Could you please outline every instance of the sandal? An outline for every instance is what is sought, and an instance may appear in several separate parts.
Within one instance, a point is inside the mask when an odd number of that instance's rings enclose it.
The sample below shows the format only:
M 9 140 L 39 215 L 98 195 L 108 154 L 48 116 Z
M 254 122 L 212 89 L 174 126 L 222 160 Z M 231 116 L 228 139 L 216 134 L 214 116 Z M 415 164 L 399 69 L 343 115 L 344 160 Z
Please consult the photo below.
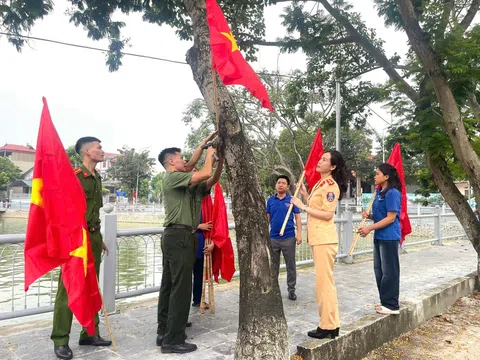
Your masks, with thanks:
M 380 314 L 389 315 L 399 315 L 399 310 L 392 310 L 381 305 L 377 306 L 376 307 L 376 312 Z

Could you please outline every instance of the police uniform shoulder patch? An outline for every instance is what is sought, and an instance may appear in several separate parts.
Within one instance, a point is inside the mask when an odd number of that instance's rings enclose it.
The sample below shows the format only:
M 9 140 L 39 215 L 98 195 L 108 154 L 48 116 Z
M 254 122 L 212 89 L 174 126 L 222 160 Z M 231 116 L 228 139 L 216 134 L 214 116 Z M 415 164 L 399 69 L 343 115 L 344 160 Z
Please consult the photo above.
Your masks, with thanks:
M 329 202 L 333 202 L 335 200 L 335 196 L 334 192 L 328 192 L 326 196 L 326 197 Z

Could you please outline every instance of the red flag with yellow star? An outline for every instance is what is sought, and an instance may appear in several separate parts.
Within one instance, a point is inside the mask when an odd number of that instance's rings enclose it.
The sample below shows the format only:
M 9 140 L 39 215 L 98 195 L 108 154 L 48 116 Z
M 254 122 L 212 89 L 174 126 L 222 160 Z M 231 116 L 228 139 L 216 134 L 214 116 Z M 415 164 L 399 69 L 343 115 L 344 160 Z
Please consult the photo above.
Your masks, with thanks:
M 101 300 L 97 285 L 90 287 L 93 280 L 97 283 L 93 255 L 88 237 L 86 222 L 86 200 L 84 191 L 72 168 L 70 161 L 51 119 L 46 99 L 43 97 L 43 107 L 37 141 L 32 187 L 31 203 L 24 249 L 25 269 L 25 291 L 35 281 L 46 273 L 63 264 L 62 278 L 69 297 L 69 306 L 81 324 L 86 327 L 89 333 L 95 333 L 93 321 L 95 313 L 100 309 Z M 85 298 L 81 306 L 72 305 L 78 303 L 79 294 L 84 294 Z M 77 262 L 82 267 L 76 267 Z
M 225 85 L 243 85 L 249 90 L 251 94 L 261 102 L 262 106 L 273 112 L 273 108 L 270 102 L 267 91 L 255 72 L 241 54 L 238 48 L 234 37 L 221 9 L 215 0 L 206 0 L 207 18 L 210 31 L 210 39 L 213 67 L 219 74 L 222 80 Z

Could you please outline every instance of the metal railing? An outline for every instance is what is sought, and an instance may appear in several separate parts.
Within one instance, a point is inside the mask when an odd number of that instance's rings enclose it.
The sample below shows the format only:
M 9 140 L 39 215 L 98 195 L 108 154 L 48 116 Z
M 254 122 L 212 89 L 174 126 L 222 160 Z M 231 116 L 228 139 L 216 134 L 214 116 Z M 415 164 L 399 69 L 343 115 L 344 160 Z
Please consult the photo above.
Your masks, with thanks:
M 106 243 L 110 250 L 109 256 L 104 256 L 100 273 L 100 281 L 106 307 L 108 312 L 115 312 L 115 300 L 159 291 L 162 269 L 162 257 L 160 241 L 164 228 L 135 229 L 119 230 L 117 226 L 117 214 L 106 214 L 102 222 L 102 232 Z M 23 246 L 26 235 L 21 235 L 0 235 L 0 320 L 13 318 L 52 311 L 58 282 L 59 270 L 54 270 L 35 282 L 26 294 L 23 290 L 24 276 Z M 410 216 L 413 231 L 404 242 L 403 247 L 425 244 L 440 245 L 445 241 L 453 239 L 466 238 L 465 232 L 454 215 L 441 213 L 441 209 L 437 208 L 436 214 L 428 215 Z M 339 240 L 338 261 L 349 263 L 353 261 L 353 257 L 373 253 L 373 235 L 369 234 L 366 238 L 360 238 L 352 258 L 347 254 L 361 220 L 358 216 L 354 218 L 353 213 L 349 211 L 344 211 L 341 218 L 335 218 Z M 304 241 L 296 250 L 297 265 L 313 263 L 309 245 Z M 230 223 L 229 228 L 235 254 L 235 265 L 238 270 L 235 230 L 234 225 Z M 304 239 L 306 239 L 304 226 Z

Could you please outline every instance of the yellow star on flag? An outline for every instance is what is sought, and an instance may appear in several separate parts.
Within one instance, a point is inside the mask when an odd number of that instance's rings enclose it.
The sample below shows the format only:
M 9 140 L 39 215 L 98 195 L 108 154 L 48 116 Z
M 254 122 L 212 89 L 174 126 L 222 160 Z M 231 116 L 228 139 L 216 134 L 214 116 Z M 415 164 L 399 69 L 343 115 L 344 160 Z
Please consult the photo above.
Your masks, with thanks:
M 232 32 L 229 33 L 225 32 L 221 32 L 221 34 L 228 38 L 231 41 L 232 45 L 232 50 L 230 51 L 234 52 L 238 50 L 238 47 L 235 39 Z
M 86 229 L 82 227 L 83 233 L 83 241 L 82 245 L 78 248 L 69 253 L 71 254 L 70 255 L 74 257 L 78 257 L 83 259 L 84 270 L 84 274 L 86 278 L 87 272 L 87 265 L 88 261 L 87 252 L 88 247 L 87 246 L 87 234 Z
M 43 187 L 43 180 L 40 178 L 34 178 L 32 181 L 31 203 L 43 208 L 44 206 L 43 202 L 43 198 L 41 194 L 41 191 Z

